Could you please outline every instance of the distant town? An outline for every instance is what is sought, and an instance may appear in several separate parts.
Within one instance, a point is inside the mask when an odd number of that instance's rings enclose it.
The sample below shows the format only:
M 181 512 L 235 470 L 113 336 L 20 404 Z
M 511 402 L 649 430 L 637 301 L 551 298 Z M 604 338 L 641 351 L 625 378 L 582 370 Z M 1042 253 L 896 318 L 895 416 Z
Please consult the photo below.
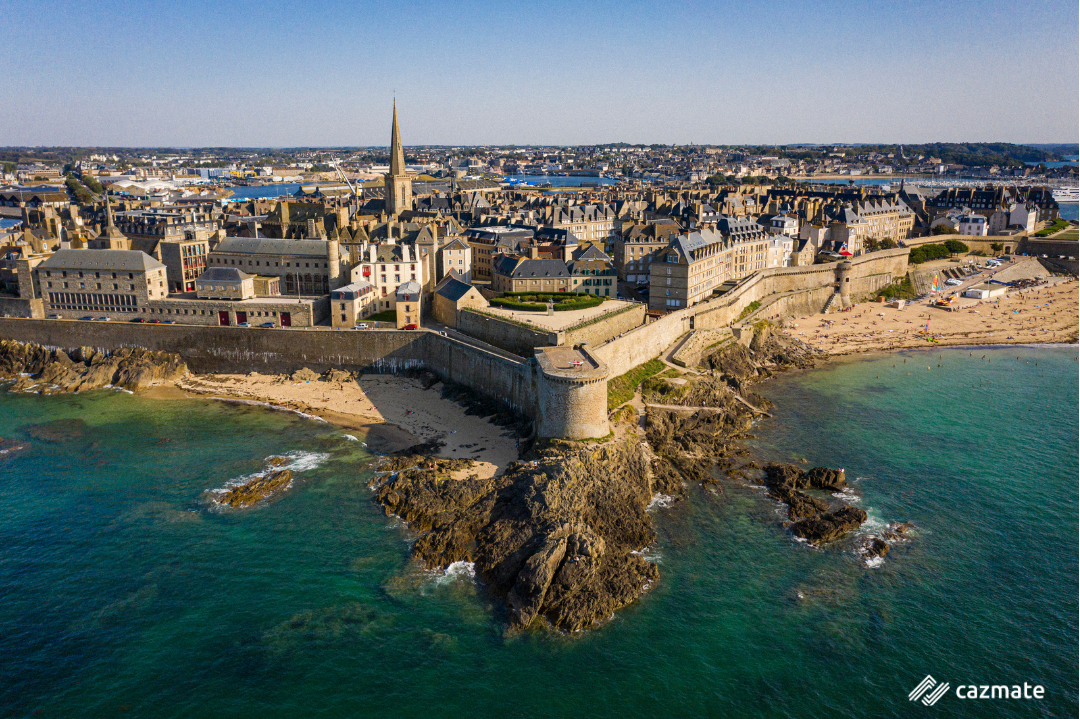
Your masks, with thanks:
M 572 325 L 549 319 L 557 309 L 580 324 L 636 305 L 644 322 L 717 298 L 759 271 L 845 261 L 879 251 L 935 243 L 935 238 L 994 239 L 996 251 L 1019 251 L 1023 242 L 1042 237 L 1075 241 L 1075 228 L 1061 219 L 1059 201 L 1076 201 L 1077 166 L 1063 161 L 1069 146 L 968 145 L 727 147 L 614 145 L 583 147 L 404 147 L 395 106 L 389 147 L 352 150 L 142 150 L 8 148 L 0 194 L 0 313 L 14 317 L 273 328 L 390 329 L 466 329 L 465 312 L 558 332 Z M 1075 268 L 1076 251 L 1062 253 L 1057 242 L 1053 258 Z

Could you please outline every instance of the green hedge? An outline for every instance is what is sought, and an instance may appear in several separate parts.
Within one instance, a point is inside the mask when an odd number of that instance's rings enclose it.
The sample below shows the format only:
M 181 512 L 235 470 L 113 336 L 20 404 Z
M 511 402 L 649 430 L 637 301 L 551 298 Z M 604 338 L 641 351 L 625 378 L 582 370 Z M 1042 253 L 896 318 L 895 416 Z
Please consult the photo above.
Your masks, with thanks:
M 537 312 L 546 311 L 548 301 L 552 302 L 554 311 L 566 311 L 589 308 L 598 306 L 604 302 L 605 298 L 595 295 L 580 293 L 522 293 L 504 293 L 504 296 L 490 300 L 491 305 L 512 310 Z
M 1069 223 L 1065 220 L 1058 218 L 1053 224 L 1034 233 L 1034 237 L 1045 237 L 1064 229 L 1068 227 Z
M 927 244 L 911 248 L 909 258 L 909 262 L 913 264 L 918 264 L 936 259 L 943 259 L 948 258 L 951 254 L 948 248 L 943 244 Z
M 536 312 L 546 311 L 546 304 L 542 304 L 531 302 L 516 301 L 510 298 L 495 298 L 490 300 L 490 304 L 501 308 L 513 310 Z

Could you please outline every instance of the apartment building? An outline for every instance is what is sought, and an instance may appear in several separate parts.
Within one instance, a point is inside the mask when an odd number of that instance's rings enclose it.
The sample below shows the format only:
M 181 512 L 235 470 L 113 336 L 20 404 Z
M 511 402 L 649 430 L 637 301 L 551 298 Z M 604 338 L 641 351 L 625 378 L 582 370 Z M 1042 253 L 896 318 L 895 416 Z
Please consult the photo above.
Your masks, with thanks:
M 358 249 L 359 261 L 351 270 L 351 283 L 366 281 L 373 285 L 378 310 L 395 309 L 399 286 L 413 281 L 422 287 L 426 283 L 425 265 L 421 260 L 415 246 L 394 241 L 379 244 L 364 244 Z
M 378 304 L 375 288 L 371 283 L 363 280 L 358 282 L 354 282 L 334 290 L 330 293 L 330 315 L 332 327 L 350 329 L 354 327 L 364 319 L 378 311 Z
M 668 246 L 672 237 L 678 235 L 680 231 L 679 226 L 670 221 L 653 223 L 625 225 L 614 238 L 612 260 L 619 280 L 633 283 L 646 284 L 649 279 L 649 266 L 652 257 L 656 251 Z

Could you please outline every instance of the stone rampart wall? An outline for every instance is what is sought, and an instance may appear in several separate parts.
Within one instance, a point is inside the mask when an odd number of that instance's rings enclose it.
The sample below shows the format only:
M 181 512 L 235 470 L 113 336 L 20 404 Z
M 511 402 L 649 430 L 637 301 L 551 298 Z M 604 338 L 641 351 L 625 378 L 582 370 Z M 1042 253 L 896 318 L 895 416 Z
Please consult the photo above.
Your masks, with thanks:
M 559 345 L 559 333 L 539 328 L 535 329 L 480 312 L 466 309 L 459 312 L 458 317 L 457 329 L 484 342 L 526 358 L 532 357 L 534 347 Z
M 39 318 L 43 317 L 42 299 L 27 299 L 16 297 L 0 297 L 0 317 L 35 318 Z
M 446 379 L 468 386 L 528 416 L 535 416 L 535 382 L 532 362 L 513 360 L 506 356 L 451 337 L 425 331 L 325 331 L 84 322 L 79 321 L 0 319 L 0 337 L 68 349 L 86 345 L 108 351 L 124 347 L 138 347 L 179 353 L 194 372 L 246 373 L 253 370 L 265 373 L 289 373 L 304 367 L 320 372 L 333 368 L 380 373 L 397 373 L 425 367 Z
M 595 347 L 637 327 L 641 326 L 645 319 L 646 305 L 642 304 L 634 304 L 602 316 L 582 327 L 576 329 L 570 328 L 562 332 L 562 340 L 560 344 L 574 346 L 584 343 Z

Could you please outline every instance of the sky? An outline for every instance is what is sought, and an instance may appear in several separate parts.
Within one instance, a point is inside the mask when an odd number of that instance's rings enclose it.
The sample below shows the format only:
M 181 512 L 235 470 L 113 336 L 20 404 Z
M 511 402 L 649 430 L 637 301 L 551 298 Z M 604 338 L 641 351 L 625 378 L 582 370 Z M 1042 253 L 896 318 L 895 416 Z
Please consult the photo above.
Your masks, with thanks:
M 791 2 L 481 1 L 201 2 L 0 0 L 0 145 L 296 147 L 388 145 L 392 102 L 396 96 L 404 145 L 663 143 L 729 144 L 978 142 L 1054 143 L 1080 140 L 1078 0 L 1007 0 Z

